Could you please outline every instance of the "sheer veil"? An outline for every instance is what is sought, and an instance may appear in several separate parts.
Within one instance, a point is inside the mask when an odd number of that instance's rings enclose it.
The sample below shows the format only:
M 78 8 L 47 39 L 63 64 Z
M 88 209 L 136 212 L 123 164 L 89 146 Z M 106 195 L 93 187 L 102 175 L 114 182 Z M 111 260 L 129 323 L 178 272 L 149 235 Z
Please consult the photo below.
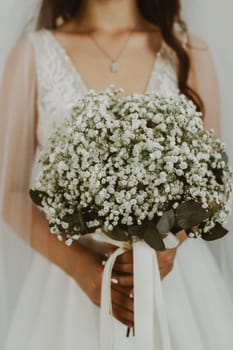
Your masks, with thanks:
M 33 252 L 30 248 L 30 241 L 32 206 L 28 198 L 28 188 L 30 183 L 31 171 L 34 154 L 34 139 L 36 111 L 35 104 L 36 84 L 34 64 L 32 49 L 26 37 L 28 32 L 35 29 L 42 0 L 9 0 L 0 2 L 0 133 L 0 283 L 1 287 L 0 300 L 0 348 L 3 348 L 4 341 L 27 275 L 33 256 Z M 22 236 L 23 240 L 18 237 Z
M 0 2 L 0 156 L 0 285 L 2 286 L 0 296 L 0 349 L 5 337 L 18 299 L 22 290 L 34 253 L 30 248 L 32 208 L 27 194 L 31 179 L 31 169 L 33 164 L 35 131 L 36 107 L 36 84 L 35 69 L 32 49 L 24 33 L 35 29 L 42 2 L 42 0 L 9 0 Z M 183 0 L 184 16 L 187 20 L 192 32 L 196 33 L 205 38 L 213 53 L 219 77 L 222 95 L 222 116 L 223 136 L 228 145 L 232 164 L 233 162 L 233 147 L 231 133 L 233 127 L 231 113 L 233 109 L 233 100 L 231 96 L 231 65 L 233 61 L 233 49 L 231 43 L 233 32 L 231 25 L 231 17 L 233 5 L 231 0 L 224 0 L 224 4 L 218 1 L 204 0 Z M 225 239 L 210 245 L 226 276 L 233 289 L 233 255 L 231 250 L 233 246 L 233 236 L 231 232 Z M 221 13 L 219 24 L 216 22 Z M 20 235 L 23 239 L 18 238 Z

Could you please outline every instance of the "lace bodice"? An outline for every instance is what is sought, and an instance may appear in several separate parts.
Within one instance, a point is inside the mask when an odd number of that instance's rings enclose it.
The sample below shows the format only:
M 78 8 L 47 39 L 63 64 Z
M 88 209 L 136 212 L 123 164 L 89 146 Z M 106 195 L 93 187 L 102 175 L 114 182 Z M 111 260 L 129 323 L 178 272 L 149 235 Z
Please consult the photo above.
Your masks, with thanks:
M 38 83 L 38 115 L 37 138 L 39 148 L 43 148 L 47 141 L 50 133 L 63 121 L 65 117 L 69 115 L 78 95 L 86 93 L 87 89 L 80 75 L 76 69 L 69 56 L 65 50 L 50 31 L 44 29 L 30 34 L 30 39 L 33 45 L 35 53 L 37 81 Z M 159 55 L 157 55 L 146 90 L 146 92 L 155 91 L 164 96 L 177 95 L 178 93 L 176 68 L 177 70 L 177 61 L 174 52 L 163 42 Z

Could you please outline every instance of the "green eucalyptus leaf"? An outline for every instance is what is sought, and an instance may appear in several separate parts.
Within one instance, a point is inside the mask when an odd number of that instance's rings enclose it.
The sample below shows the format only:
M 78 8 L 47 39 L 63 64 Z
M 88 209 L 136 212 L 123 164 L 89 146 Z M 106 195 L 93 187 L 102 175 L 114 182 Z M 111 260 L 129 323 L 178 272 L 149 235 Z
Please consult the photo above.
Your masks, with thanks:
M 123 229 L 119 227 L 115 227 L 112 231 L 108 231 L 104 233 L 110 238 L 118 241 L 129 241 L 129 238 L 126 231 Z
M 143 225 L 131 225 L 133 226 L 129 226 L 127 227 L 127 231 L 130 237 L 131 236 L 138 236 L 138 237 L 142 236 L 142 234 L 144 230 L 144 229 Z
M 198 203 L 193 200 L 189 200 L 191 201 L 184 202 L 179 205 L 175 212 L 176 216 L 176 221 L 179 227 L 186 230 L 187 229 L 191 229 L 210 217 L 210 212 L 202 208 L 201 204 Z
M 91 233 L 95 233 L 98 227 L 93 227 L 89 228 L 89 226 L 85 231 L 81 232 L 82 235 L 91 234 Z
M 174 233 L 172 234 L 176 234 L 181 231 L 182 231 L 182 228 L 180 226 L 176 225 L 175 225 L 171 228 L 170 232 Z
M 154 223 L 150 222 L 147 225 L 144 230 L 144 235 L 143 237 L 146 243 L 152 247 L 154 249 L 159 251 L 163 251 L 166 249 L 162 238 L 160 234 L 156 228 Z
M 62 218 L 62 222 L 63 221 L 69 224 L 70 226 L 79 225 L 79 219 L 78 214 L 79 213 L 75 212 L 72 214 L 67 214 Z
M 31 189 L 29 192 L 30 197 L 33 202 L 38 206 L 42 206 L 42 202 L 44 198 L 48 197 L 47 193 L 43 191 L 33 190 Z
M 84 234 L 88 232 L 88 229 L 85 223 L 83 214 L 81 209 L 78 209 L 77 216 L 79 221 L 80 229 L 81 234 Z
M 202 233 L 202 238 L 207 241 L 211 241 L 219 239 L 225 236 L 228 232 L 228 230 L 224 228 L 221 224 L 217 222 L 214 228 L 209 231 L 211 232 L 206 233 Z
M 224 151 L 223 150 L 221 154 L 222 158 L 221 160 L 225 162 L 226 166 L 227 166 L 229 162 L 229 158 L 226 152 Z
M 72 214 L 66 214 L 61 220 L 69 224 L 69 227 L 68 232 L 71 233 L 73 232 L 73 229 L 75 226 L 79 228 L 80 230 L 80 234 L 84 235 L 85 234 L 90 233 L 90 229 L 86 226 L 83 215 L 81 209 L 79 209 Z
M 97 212 L 85 210 L 83 213 L 83 215 L 85 222 L 86 222 L 98 219 L 99 221 L 99 217 Z
M 223 184 L 223 171 L 224 170 L 215 168 L 214 170 L 213 168 L 213 173 L 217 182 L 221 185 Z
M 171 209 L 167 211 L 163 213 L 163 215 L 158 221 L 156 225 L 156 227 L 160 234 L 161 233 L 166 233 L 170 232 L 173 226 L 174 226 L 175 220 L 175 215 L 173 210 Z

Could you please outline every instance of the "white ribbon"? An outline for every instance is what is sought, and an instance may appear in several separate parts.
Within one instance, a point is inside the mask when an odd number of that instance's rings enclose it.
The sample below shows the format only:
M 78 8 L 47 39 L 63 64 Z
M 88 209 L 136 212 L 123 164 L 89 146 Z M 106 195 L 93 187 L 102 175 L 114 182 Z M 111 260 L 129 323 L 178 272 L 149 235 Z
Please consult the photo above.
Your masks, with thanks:
M 171 350 L 170 338 L 169 333 L 165 305 L 163 297 L 162 286 L 157 258 L 154 250 L 142 240 L 134 241 L 131 248 L 130 244 L 109 239 L 105 236 L 104 241 L 115 245 L 119 247 L 109 258 L 105 264 L 102 281 L 100 320 L 100 350 L 114 350 L 114 338 L 111 293 L 111 280 L 112 270 L 117 257 L 129 249 L 133 248 L 134 270 L 134 316 L 135 338 L 136 341 L 135 350 Z M 170 232 L 164 241 L 166 248 L 173 248 L 177 246 L 179 242 Z M 97 238 L 103 240 L 103 234 Z
M 134 311 L 136 343 L 136 350 L 146 349 L 147 350 L 171 350 L 170 339 L 167 322 L 165 304 L 164 304 L 160 274 L 156 255 L 154 250 L 147 244 L 143 241 L 140 241 L 133 244 L 134 258 Z
M 114 343 L 113 322 L 112 310 L 111 293 L 111 277 L 113 266 L 115 262 L 117 257 L 122 254 L 127 250 L 123 248 L 118 248 L 110 257 L 107 261 L 105 265 L 102 280 L 101 298 L 100 321 L 100 350 L 114 350 Z

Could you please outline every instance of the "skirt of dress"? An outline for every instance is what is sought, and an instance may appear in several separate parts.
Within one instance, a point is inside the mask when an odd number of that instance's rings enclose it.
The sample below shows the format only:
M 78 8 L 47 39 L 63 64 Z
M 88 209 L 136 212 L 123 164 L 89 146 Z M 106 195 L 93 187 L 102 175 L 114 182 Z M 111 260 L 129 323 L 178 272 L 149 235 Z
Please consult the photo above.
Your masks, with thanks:
M 20 293 L 10 325 L 3 350 L 99 350 L 98 340 L 99 324 L 99 309 L 95 307 L 74 281 L 61 270 L 35 252 L 32 264 L 23 287 Z M 233 304 L 230 293 L 225 284 L 219 269 L 206 243 L 201 240 L 187 239 L 178 249 L 174 269 L 162 282 L 172 347 L 172 350 L 233 350 Z M 126 327 L 114 320 L 115 337 L 114 342 L 114 349 L 108 350 L 134 350 L 135 338 L 126 338 Z

